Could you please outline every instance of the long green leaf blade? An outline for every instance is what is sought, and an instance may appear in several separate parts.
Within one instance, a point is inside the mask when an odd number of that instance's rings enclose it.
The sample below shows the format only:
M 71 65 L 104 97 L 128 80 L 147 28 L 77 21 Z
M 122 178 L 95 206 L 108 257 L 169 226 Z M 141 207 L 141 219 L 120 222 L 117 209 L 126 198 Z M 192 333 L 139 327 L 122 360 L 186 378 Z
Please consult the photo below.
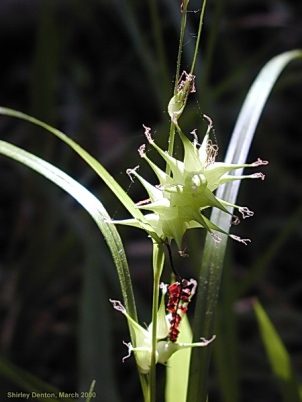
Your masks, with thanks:
M 289 62 L 302 57 L 302 50 L 295 50 L 278 55 L 270 60 L 260 72 L 249 91 L 241 110 L 235 127 L 232 136 L 225 159 L 225 163 L 245 163 L 256 128 L 267 99 L 278 77 Z M 227 237 L 223 235 L 220 244 L 215 243 L 210 235 L 207 235 L 199 279 L 200 285 L 198 291 L 196 309 L 193 330 L 193 340 L 196 341 L 200 336 L 211 337 L 213 333 L 215 314 L 219 292 L 223 264 L 227 241 Z M 205 402 L 207 397 L 208 380 L 211 351 L 211 345 L 200 350 L 193 350 L 190 369 L 190 380 L 187 397 L 187 402 Z M 231 203 L 235 203 L 239 189 L 240 181 L 234 181 L 218 188 L 217 197 Z M 211 216 L 211 221 L 227 232 L 229 231 L 229 217 L 217 209 L 213 209 Z M 243 170 L 239 169 L 234 174 L 241 175 Z
M 67 144 L 93 169 L 112 191 L 129 212 L 133 217 L 140 221 L 145 230 L 155 239 L 160 243 L 160 240 L 149 225 L 141 211 L 135 207 L 134 202 L 116 181 L 98 161 L 78 144 L 65 134 L 51 126 L 33 117 L 15 110 L 3 107 L 0 107 L 0 114 L 21 119 L 34 124 L 43 128 L 51 133 Z
M 99 200 L 95 196 L 79 183 L 63 172 L 49 163 L 26 151 L 4 141 L 0 141 L 0 153 L 18 161 L 36 171 L 48 179 L 56 184 L 68 193 L 82 205 L 94 220 L 104 236 L 113 256 L 118 272 L 124 298 L 124 302 L 129 313 L 136 318 L 136 312 L 129 270 L 123 246 L 119 235 L 114 225 L 105 221 L 109 219 L 107 212 Z
M 0 141 L 0 153 L 18 161 L 36 171 L 48 179 L 56 184 L 68 193 L 82 205 L 94 220 L 101 231 L 109 247 L 115 263 L 117 270 L 122 291 L 125 306 L 129 314 L 137 321 L 137 315 L 130 274 L 125 253 L 121 239 L 114 225 L 105 221 L 109 219 L 107 212 L 99 200 L 83 186 L 56 167 L 34 155 L 24 150 L 4 141 Z M 142 386 L 145 387 L 145 378 L 140 374 Z

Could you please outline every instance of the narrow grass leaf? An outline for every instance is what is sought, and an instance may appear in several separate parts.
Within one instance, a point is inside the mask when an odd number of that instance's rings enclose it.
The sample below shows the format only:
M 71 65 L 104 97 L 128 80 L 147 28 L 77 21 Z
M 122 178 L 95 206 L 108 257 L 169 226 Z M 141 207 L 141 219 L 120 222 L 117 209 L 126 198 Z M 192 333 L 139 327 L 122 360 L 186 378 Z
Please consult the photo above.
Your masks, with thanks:
M 259 327 L 262 340 L 273 372 L 277 379 L 277 383 L 283 396 L 284 402 L 288 401 L 295 402 L 302 402 L 302 387 L 298 385 L 293 369 L 289 355 L 284 345 L 273 324 L 260 304 L 257 300 L 254 304 L 254 308 Z
M 0 357 L 0 371 L 1 375 L 7 378 L 27 391 L 31 393 L 32 398 L 44 402 L 55 402 L 59 400 L 58 397 L 61 391 L 54 387 L 48 384 L 14 364 L 8 360 L 1 356 Z M 63 397 L 64 401 L 70 402 L 75 400 L 68 397 Z
M 119 235 L 114 225 L 109 223 L 105 223 L 104 218 L 110 221 L 110 217 L 100 202 L 86 189 L 74 180 L 61 171 L 45 161 L 25 151 L 2 141 L 0 147 L 0 152 L 30 167 L 46 177 L 58 185 L 70 194 L 84 207 L 94 220 L 103 234 L 112 254 L 117 270 L 122 291 L 125 306 L 130 316 L 137 321 L 137 315 L 130 274 L 124 249 Z M 153 232 L 141 211 L 136 208 L 132 200 L 128 195 L 99 162 L 73 140 L 60 131 L 35 118 L 20 112 L 4 107 L 0 107 L 0 114 L 17 118 L 27 121 L 43 128 L 53 134 L 68 145 L 94 170 L 117 197 L 134 218 L 138 220 L 144 228 L 155 240 L 160 241 L 157 235 Z M 140 380 L 144 391 L 146 388 L 146 377 L 140 374 Z M 132 338 L 131 329 L 129 327 Z
M 133 217 L 140 221 L 145 230 L 156 240 L 160 241 L 157 236 L 152 230 L 141 211 L 135 207 L 134 202 L 116 181 L 98 161 L 78 144 L 69 137 L 60 131 L 49 125 L 33 117 L 15 110 L 3 107 L 0 107 L 0 114 L 21 119 L 34 124 L 43 128 L 51 133 L 71 147 L 100 177 L 116 196 L 132 216 Z
M 135 304 L 133 295 L 130 275 L 124 250 L 120 237 L 114 225 L 105 222 L 104 218 L 108 219 L 109 217 L 101 202 L 90 192 L 83 186 L 56 167 L 32 154 L 9 143 L 0 140 L 0 153 L 18 161 L 36 171 L 56 184 L 68 193 L 74 198 L 83 206 L 93 219 L 103 234 L 113 257 L 117 268 L 126 307 L 129 313 L 136 316 Z
M 93 380 L 90 387 L 88 394 L 88 396 L 86 400 L 86 402 L 90 402 L 91 400 L 91 398 L 95 398 L 94 394 L 93 393 L 95 385 L 95 380 Z
M 117 270 L 122 291 L 125 306 L 129 314 L 137 321 L 137 315 L 131 279 L 124 248 L 120 237 L 114 225 L 110 223 L 105 223 L 104 218 L 109 219 L 107 212 L 100 201 L 90 192 L 80 184 L 62 171 L 44 160 L 24 150 L 4 141 L 0 141 L 0 153 L 18 161 L 34 170 L 56 184 L 68 193 L 74 198 L 83 206 L 93 219 L 102 233 L 108 245 L 115 263 Z M 145 379 L 141 374 L 140 377 L 142 387 L 145 388 Z

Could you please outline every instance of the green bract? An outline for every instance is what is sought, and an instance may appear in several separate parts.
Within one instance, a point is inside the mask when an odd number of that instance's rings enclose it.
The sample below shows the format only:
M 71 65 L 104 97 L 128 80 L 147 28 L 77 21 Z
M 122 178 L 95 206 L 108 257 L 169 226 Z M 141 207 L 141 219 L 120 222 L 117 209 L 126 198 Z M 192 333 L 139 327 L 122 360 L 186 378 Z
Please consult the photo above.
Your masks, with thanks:
M 220 240 L 215 232 L 229 234 L 214 224 L 203 214 L 204 210 L 210 207 L 218 208 L 232 217 L 232 224 L 239 224 L 239 219 L 231 214 L 226 207 L 230 206 L 238 209 L 244 218 L 252 216 L 253 212 L 247 208 L 231 204 L 217 198 L 213 192 L 221 185 L 230 181 L 251 178 L 259 178 L 264 179 L 263 173 L 239 176 L 229 175 L 230 171 L 246 167 L 255 167 L 269 163 L 259 159 L 255 162 L 250 164 L 228 164 L 221 162 L 214 162 L 219 148 L 208 139 L 212 128 L 211 120 L 207 118 L 209 122 L 208 130 L 201 145 L 199 145 L 195 129 L 192 133 L 193 137 L 193 143 L 184 135 L 176 122 L 175 126 L 179 134 L 184 147 L 184 161 L 179 161 L 157 146 L 151 136 L 151 128 L 144 126 L 146 138 L 151 146 L 159 153 L 171 170 L 171 175 L 167 174 L 152 162 L 146 155 L 144 144 L 139 149 L 140 156 L 146 160 L 156 175 L 159 181 L 159 185 L 153 186 L 137 173 L 138 167 L 126 170 L 128 174 L 137 178 L 145 188 L 150 198 L 136 204 L 137 208 L 151 211 L 153 212 L 144 216 L 156 234 L 164 241 L 174 239 L 180 250 L 183 236 L 187 229 L 196 228 L 204 228 L 211 233 L 216 242 Z M 128 225 L 143 228 L 139 220 L 135 219 L 113 221 L 114 223 Z M 250 241 L 231 234 L 230 237 L 245 244 Z

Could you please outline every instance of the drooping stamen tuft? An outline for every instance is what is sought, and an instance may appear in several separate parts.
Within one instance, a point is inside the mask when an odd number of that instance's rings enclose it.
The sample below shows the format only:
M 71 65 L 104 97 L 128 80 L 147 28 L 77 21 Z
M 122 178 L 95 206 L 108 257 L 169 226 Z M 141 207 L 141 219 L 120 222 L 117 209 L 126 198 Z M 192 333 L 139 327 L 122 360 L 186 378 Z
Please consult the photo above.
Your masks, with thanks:
M 153 143 L 154 141 L 151 135 L 151 128 L 146 126 L 146 125 L 143 124 L 143 127 L 145 131 L 144 132 L 145 135 L 149 143 Z
M 243 219 L 245 219 L 254 215 L 254 212 L 250 210 L 246 207 L 239 207 L 239 211 L 242 215 Z
M 113 308 L 118 311 L 124 313 L 126 312 L 126 309 L 125 308 L 120 301 L 116 300 L 109 299 L 109 301 L 113 304 Z
M 214 143 L 210 140 L 208 140 L 207 145 L 206 151 L 207 155 L 207 166 L 208 166 L 215 163 L 216 158 L 218 154 L 219 148 L 217 144 L 212 144 Z
M 262 180 L 266 179 L 265 178 L 265 175 L 263 173 L 259 172 L 257 173 L 255 173 L 251 175 L 251 178 L 254 178 L 258 179 L 258 178 Z
M 131 181 L 131 182 L 135 182 L 134 181 L 132 176 L 135 176 L 136 171 L 141 167 L 138 164 L 136 167 L 132 169 L 130 168 L 126 170 L 126 173 L 129 177 Z
M 258 157 L 257 161 L 256 161 L 251 165 L 254 167 L 267 165 L 269 163 L 268 161 L 264 161 L 259 158 Z
M 190 134 L 193 135 L 193 143 L 195 147 L 198 145 L 199 145 L 198 140 L 197 131 L 196 133 L 197 129 L 195 129 L 191 131 Z
M 245 244 L 243 245 L 247 245 L 248 242 L 252 242 L 251 241 L 250 239 L 243 239 L 238 236 L 232 235 L 230 235 L 230 237 L 239 242 Z
M 147 145 L 143 144 L 139 147 L 138 152 L 140 156 L 140 157 L 144 158 L 145 156 L 145 152 L 146 146 Z

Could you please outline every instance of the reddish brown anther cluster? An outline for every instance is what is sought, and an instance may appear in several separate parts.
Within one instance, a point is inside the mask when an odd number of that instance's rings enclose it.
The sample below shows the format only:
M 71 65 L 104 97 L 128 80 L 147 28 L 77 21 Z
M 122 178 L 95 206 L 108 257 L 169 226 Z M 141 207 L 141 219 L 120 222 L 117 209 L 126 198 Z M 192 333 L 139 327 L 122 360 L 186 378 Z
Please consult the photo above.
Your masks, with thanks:
M 176 342 L 179 332 L 179 326 L 182 316 L 187 312 L 188 308 L 186 304 L 190 301 L 193 283 L 184 279 L 180 282 L 176 282 L 172 284 L 168 287 L 169 297 L 166 310 L 171 314 L 171 319 L 169 319 L 170 325 L 169 333 L 168 338 L 171 342 Z

